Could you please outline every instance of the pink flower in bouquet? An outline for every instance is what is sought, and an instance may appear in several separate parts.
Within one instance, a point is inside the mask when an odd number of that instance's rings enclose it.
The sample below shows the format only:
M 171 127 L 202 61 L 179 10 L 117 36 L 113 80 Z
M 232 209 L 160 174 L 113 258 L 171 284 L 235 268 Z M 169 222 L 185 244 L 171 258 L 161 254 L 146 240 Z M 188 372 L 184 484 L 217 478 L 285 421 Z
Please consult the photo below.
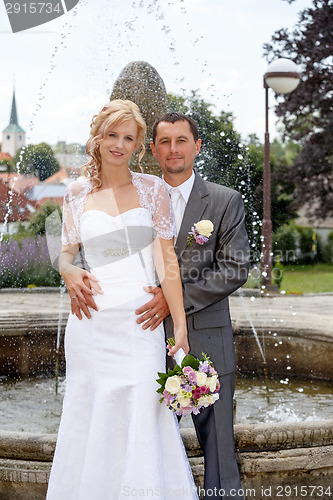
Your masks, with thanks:
M 172 395 L 166 390 L 164 388 L 163 395 L 167 405 L 170 405 L 172 399 Z
M 209 369 L 209 373 L 212 375 L 217 375 L 217 372 L 210 364 Z
M 193 372 L 194 372 L 193 368 L 190 366 L 185 366 L 183 369 L 183 373 L 186 375 L 188 375 Z
M 210 389 L 206 386 L 201 386 L 200 389 L 201 394 L 206 394 L 210 392 Z
M 198 388 L 197 388 L 192 392 L 192 396 L 196 399 L 200 399 L 201 395 L 201 390 L 199 386 Z
M 196 383 L 197 379 L 197 375 L 195 371 L 192 370 L 188 375 L 188 378 L 191 383 Z

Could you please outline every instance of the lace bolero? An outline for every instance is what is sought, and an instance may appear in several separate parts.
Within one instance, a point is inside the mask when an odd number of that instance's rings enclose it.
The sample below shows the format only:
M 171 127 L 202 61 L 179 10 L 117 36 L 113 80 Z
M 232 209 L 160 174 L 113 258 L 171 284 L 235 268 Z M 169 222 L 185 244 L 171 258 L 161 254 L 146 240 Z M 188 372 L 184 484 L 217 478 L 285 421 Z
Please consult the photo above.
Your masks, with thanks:
M 140 173 L 131 172 L 133 185 L 137 190 L 139 197 L 139 202 L 141 207 L 147 209 L 151 215 L 153 228 L 156 230 L 157 236 L 163 239 L 170 239 L 176 235 L 176 227 L 168 190 L 163 180 L 153 175 Z M 93 186 L 89 179 L 79 179 L 68 186 L 65 193 L 63 207 L 63 218 L 62 245 L 77 244 L 81 242 L 80 229 L 80 222 L 84 209 L 87 196 L 90 192 Z

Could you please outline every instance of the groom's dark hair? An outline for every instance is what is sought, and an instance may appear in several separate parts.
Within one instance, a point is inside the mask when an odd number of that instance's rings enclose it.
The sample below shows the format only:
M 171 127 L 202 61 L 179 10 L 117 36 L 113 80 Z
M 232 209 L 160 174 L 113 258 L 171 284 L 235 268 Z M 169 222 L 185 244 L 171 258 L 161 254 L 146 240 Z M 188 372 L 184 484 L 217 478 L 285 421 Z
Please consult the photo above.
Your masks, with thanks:
M 199 136 L 197 124 L 195 120 L 188 115 L 182 113 L 176 112 L 168 112 L 157 120 L 153 125 L 152 134 L 152 140 L 154 144 L 155 142 L 157 130 L 159 123 L 164 122 L 174 123 L 178 121 L 186 121 L 188 122 L 195 142 L 197 142 Z

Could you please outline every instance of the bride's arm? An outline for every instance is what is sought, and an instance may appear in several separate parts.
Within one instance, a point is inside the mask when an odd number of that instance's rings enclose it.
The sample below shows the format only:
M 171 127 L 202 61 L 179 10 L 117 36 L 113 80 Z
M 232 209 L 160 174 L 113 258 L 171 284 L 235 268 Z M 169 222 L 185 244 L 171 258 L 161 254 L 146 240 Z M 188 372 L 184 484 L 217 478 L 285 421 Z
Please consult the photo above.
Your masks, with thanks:
M 155 261 L 156 270 L 159 278 L 164 296 L 168 304 L 173 321 L 174 327 L 175 345 L 170 351 L 171 356 L 177 352 L 179 348 L 183 348 L 186 354 L 189 350 L 187 334 L 186 318 L 184 309 L 182 288 L 178 263 L 173 244 L 173 240 L 168 240 L 160 238 L 156 238 L 154 245 Z
M 96 295 L 95 288 L 100 294 L 100 287 L 97 285 L 98 279 L 89 272 L 74 265 L 73 264 L 74 258 L 79 251 L 79 244 L 74 244 L 72 245 L 62 245 L 62 251 L 59 258 L 59 271 L 64 280 L 67 289 L 71 298 L 76 297 L 85 302 L 85 299 L 82 291 L 89 295 Z M 89 280 L 92 289 L 87 287 L 83 281 L 86 276 Z

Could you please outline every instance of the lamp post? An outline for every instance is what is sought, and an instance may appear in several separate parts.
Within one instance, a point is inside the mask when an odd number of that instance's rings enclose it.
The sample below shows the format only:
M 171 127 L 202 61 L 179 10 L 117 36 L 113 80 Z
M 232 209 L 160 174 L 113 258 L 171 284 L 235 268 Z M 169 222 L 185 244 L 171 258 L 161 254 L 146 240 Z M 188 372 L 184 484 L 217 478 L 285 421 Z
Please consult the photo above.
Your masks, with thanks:
M 288 59 L 282 58 L 274 61 L 268 66 L 267 71 L 264 76 L 265 100 L 265 132 L 264 155 L 263 188 L 263 210 L 262 233 L 262 284 L 268 289 L 271 284 L 272 258 L 272 232 L 271 209 L 271 177 L 270 154 L 268 103 L 268 89 L 271 88 L 277 93 L 289 93 L 296 89 L 301 78 L 301 74 L 296 64 Z

